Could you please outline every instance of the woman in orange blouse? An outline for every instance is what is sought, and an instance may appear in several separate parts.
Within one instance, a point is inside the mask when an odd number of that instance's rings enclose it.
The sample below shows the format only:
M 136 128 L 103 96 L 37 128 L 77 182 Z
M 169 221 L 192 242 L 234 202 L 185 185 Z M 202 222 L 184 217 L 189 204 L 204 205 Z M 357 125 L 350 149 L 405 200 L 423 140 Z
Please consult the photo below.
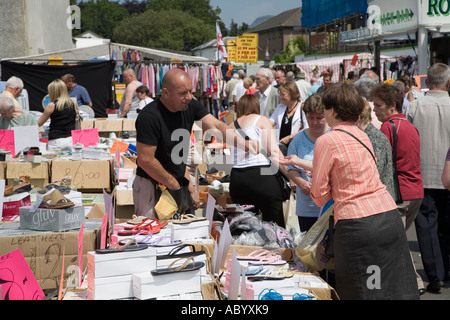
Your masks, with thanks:
M 406 234 L 395 202 L 380 180 L 372 145 L 367 135 L 357 127 L 357 122 L 364 107 L 364 101 L 353 85 L 341 82 L 328 85 L 323 94 L 322 100 L 325 106 L 324 115 L 332 131 L 317 139 L 314 151 L 311 197 L 319 207 L 325 205 L 330 199 L 334 199 L 334 220 L 335 224 L 334 243 L 334 257 L 336 281 L 336 289 L 341 299 L 420 299 L 412 261 L 407 243 Z M 302 165 L 291 158 L 289 164 Z

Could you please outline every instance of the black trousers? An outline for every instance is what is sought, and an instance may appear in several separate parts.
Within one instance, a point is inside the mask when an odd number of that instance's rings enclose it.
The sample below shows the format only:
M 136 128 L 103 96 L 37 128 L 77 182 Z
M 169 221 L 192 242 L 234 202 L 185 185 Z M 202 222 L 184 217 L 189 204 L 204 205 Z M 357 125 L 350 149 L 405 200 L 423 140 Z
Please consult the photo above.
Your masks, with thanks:
M 429 282 L 439 281 L 443 281 L 449 272 L 449 263 L 450 223 L 450 191 L 442 189 L 424 189 L 424 197 L 415 221 L 415 225 L 417 237 L 425 272 Z
M 233 168 L 230 175 L 230 193 L 233 203 L 238 204 L 249 204 L 254 205 L 256 209 L 261 211 L 263 221 L 270 221 L 274 222 L 279 226 L 285 228 L 285 225 L 283 213 L 283 204 L 280 184 L 274 175 L 262 175 L 261 171 L 263 167 L 255 166 L 256 167 L 240 168 Z

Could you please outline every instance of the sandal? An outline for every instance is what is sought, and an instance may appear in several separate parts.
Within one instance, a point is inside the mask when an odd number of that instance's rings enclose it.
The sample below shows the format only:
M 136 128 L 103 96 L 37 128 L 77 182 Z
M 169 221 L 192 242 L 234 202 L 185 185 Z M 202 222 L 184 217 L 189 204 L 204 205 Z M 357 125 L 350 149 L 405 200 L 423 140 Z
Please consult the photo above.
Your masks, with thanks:
M 169 265 L 169 267 L 159 269 L 151 270 L 152 275 L 162 275 L 172 273 L 181 272 L 185 272 L 197 270 L 205 266 L 205 262 L 195 262 L 192 257 L 187 257 L 189 258 L 181 258 L 176 260 Z M 177 267 L 174 266 L 177 262 L 184 260 L 186 261 L 181 265 Z
M 161 255 L 157 256 L 157 260 L 162 260 L 167 259 L 178 258 L 193 257 L 205 254 L 205 251 L 197 251 L 195 250 L 195 246 L 191 244 L 182 244 L 172 249 L 169 253 L 165 255 Z M 188 252 L 178 253 L 178 252 L 186 247 L 190 247 L 193 249 L 192 250 Z
M 125 227 L 124 230 L 118 231 L 118 235 L 121 236 L 133 235 L 142 234 L 146 235 L 151 234 L 159 233 L 161 229 L 162 228 L 168 224 L 168 222 L 165 222 L 161 223 L 158 219 L 154 218 L 153 219 L 149 218 L 145 218 L 143 222 L 134 227 L 130 228 L 131 227 Z M 147 223 L 146 222 L 151 219 L 151 221 Z
M 198 221 L 202 221 L 206 220 L 206 217 L 198 217 L 192 214 L 182 214 L 179 219 L 173 219 L 169 221 L 173 223 L 174 224 L 188 224 L 192 222 Z
M 42 202 L 39 206 L 39 208 L 60 209 L 62 209 L 72 207 L 75 205 L 72 201 L 66 198 L 59 190 L 55 189 L 54 189 L 42 197 Z
M 114 248 L 102 249 L 96 249 L 95 252 L 99 254 L 105 254 L 122 252 L 137 251 L 143 250 L 148 248 L 148 246 L 144 244 L 139 244 L 133 239 L 128 239 L 128 241 L 122 247 L 118 247 L 117 241 L 113 247 Z
M 236 258 L 239 260 L 247 260 L 252 262 L 254 262 L 249 264 L 277 265 L 283 265 L 287 263 L 285 260 L 281 260 L 279 255 L 271 252 L 265 249 L 261 249 L 254 251 L 246 256 L 237 256 Z
M 271 268 L 266 268 L 256 274 L 248 276 L 247 279 L 251 281 L 268 280 L 280 280 L 293 277 L 293 273 L 285 271 L 283 268 L 277 267 L 273 267 Z
M 146 216 L 137 216 L 133 214 L 132 217 L 132 219 L 128 220 L 127 223 L 130 224 L 134 225 L 138 225 L 149 218 L 145 217 Z

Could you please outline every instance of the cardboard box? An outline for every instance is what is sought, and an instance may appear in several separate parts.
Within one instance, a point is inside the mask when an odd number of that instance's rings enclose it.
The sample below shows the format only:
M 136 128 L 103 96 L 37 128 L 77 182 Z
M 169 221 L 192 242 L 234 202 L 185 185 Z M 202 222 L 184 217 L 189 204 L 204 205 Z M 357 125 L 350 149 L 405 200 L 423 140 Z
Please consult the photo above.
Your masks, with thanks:
M 20 216 L 20 227 L 24 229 L 43 231 L 49 231 L 58 232 L 79 229 L 85 220 L 85 211 L 83 206 L 78 206 L 62 209 L 57 209 L 37 208 L 34 213 L 30 212 L 32 206 L 28 206 L 19 208 Z
M 22 176 L 28 176 L 30 177 L 29 181 L 35 188 L 39 188 L 43 189 L 45 185 L 49 184 L 49 178 L 50 176 L 49 171 L 50 167 L 50 163 L 46 161 L 39 163 L 34 163 L 21 161 L 17 160 L 18 161 L 12 161 L 7 163 L 6 173 L 7 185 L 14 185 L 14 180 Z
M 4 161 L 0 161 L 0 179 L 4 179 L 6 178 L 6 174 L 7 162 Z
M 114 197 L 116 206 L 115 207 L 115 215 L 117 219 L 131 219 L 134 212 L 133 190 L 126 187 L 116 186 L 113 191 L 112 196 Z
M 95 120 L 93 119 L 83 119 L 81 122 L 81 129 L 90 129 L 94 128 L 94 126 Z
M 135 120 L 133 119 L 124 119 L 123 122 L 122 130 L 125 131 L 136 131 L 135 122 Z
M 60 181 L 67 176 L 72 176 L 72 185 L 76 186 L 78 190 L 86 191 L 89 190 L 96 190 L 96 191 L 104 189 L 107 191 L 111 190 L 111 160 L 85 160 L 73 161 L 66 158 L 58 158 L 52 161 L 51 170 L 51 181 Z
M 133 286 L 132 275 L 126 275 L 122 276 L 101 278 L 95 278 L 90 276 L 89 275 L 87 279 L 88 283 L 88 300 L 105 300 L 120 299 L 133 298 Z
M 123 119 L 115 119 L 97 118 L 96 120 L 95 118 L 94 128 L 98 129 L 99 133 L 104 132 L 121 132 L 123 127 Z
M 31 201 L 30 194 L 27 192 L 23 192 L 21 193 L 5 197 L 3 201 L 3 210 L 2 215 L 3 217 L 7 216 L 11 216 L 18 215 L 21 213 L 19 211 L 20 207 L 27 206 L 31 205 Z
M 69 283 L 75 282 L 78 278 L 79 262 L 78 247 L 78 243 L 80 231 L 58 232 L 59 233 L 28 230 L 20 228 L 20 223 L 16 222 L 8 222 L 6 223 L 0 223 L 0 256 L 4 255 L 17 249 L 20 249 L 37 280 L 43 290 L 55 289 L 59 286 L 63 260 L 64 262 L 64 288 Z M 82 237 L 82 259 L 83 271 L 87 264 L 86 253 L 96 248 L 97 236 L 100 232 L 101 220 L 91 220 L 85 222 Z
M 99 278 L 114 277 L 138 273 L 149 272 L 151 270 L 156 268 L 156 249 L 149 247 L 147 249 L 135 251 L 127 251 L 108 254 L 99 254 L 94 252 L 88 252 L 88 276 L 95 278 Z
M 142 300 L 156 298 L 160 297 L 201 291 L 201 272 L 199 268 L 198 270 L 182 272 L 176 272 L 168 274 L 155 276 L 148 272 L 136 274 L 133 274 L 133 289 L 134 297 Z
M 192 240 L 198 238 L 208 238 L 210 229 L 209 222 L 207 219 L 202 221 L 197 221 L 186 224 L 177 224 L 169 223 L 168 226 L 172 229 L 172 233 L 175 240 L 187 241 Z

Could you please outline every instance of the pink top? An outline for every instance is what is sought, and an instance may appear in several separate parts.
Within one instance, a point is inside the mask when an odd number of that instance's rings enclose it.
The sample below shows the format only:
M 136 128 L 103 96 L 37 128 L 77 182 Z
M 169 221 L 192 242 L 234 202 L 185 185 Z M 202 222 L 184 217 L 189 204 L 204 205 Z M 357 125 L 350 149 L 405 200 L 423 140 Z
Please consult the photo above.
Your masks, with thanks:
M 353 123 L 343 122 L 334 126 L 330 132 L 317 139 L 314 152 L 313 165 L 314 169 L 311 190 L 311 197 L 318 206 L 324 206 L 330 199 L 334 199 L 334 217 L 335 223 L 341 219 L 349 219 L 360 218 L 396 209 L 397 207 L 395 202 L 380 179 L 376 165 L 368 150 L 355 139 L 346 133 L 334 130 L 341 129 L 348 131 L 360 140 L 373 152 L 373 147 L 367 135 Z

